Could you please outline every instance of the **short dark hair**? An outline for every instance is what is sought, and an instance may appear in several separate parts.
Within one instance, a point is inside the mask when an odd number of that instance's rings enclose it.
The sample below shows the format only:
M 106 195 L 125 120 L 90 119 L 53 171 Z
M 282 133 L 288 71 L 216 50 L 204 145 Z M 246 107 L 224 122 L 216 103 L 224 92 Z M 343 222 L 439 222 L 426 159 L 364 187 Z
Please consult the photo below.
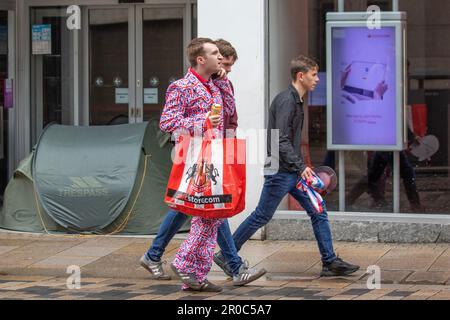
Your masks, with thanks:
M 231 57 L 234 58 L 234 62 L 235 61 L 239 58 L 235 49 L 231 44 L 231 43 L 223 39 L 217 39 L 215 42 L 222 56 L 227 58 Z
M 291 61 L 290 71 L 291 73 L 292 80 L 295 80 L 298 72 L 306 73 L 312 69 L 316 68 L 318 69 L 319 67 L 317 62 L 312 58 L 303 55 L 299 55 Z
M 197 57 L 201 56 L 205 56 L 205 53 L 204 44 L 208 43 L 215 44 L 215 43 L 212 39 L 206 38 L 194 38 L 189 44 L 186 51 L 188 59 L 192 68 L 197 66 Z

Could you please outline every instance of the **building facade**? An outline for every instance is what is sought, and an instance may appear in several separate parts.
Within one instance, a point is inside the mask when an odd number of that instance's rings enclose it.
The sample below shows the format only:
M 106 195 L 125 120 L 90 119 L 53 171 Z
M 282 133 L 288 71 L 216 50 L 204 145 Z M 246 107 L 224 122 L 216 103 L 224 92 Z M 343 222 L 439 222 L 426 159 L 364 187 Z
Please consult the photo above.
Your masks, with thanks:
M 163 107 L 165 92 L 170 82 L 182 76 L 188 67 L 184 49 L 189 41 L 196 36 L 227 39 L 237 48 L 239 59 L 230 76 L 235 88 L 241 135 L 249 138 L 247 181 L 247 210 L 231 220 L 232 226 L 236 226 L 256 207 L 263 182 L 262 168 L 265 152 L 265 132 L 268 108 L 272 99 L 289 84 L 289 60 L 301 53 L 316 57 L 320 67 L 321 87 L 307 99 L 302 147 L 305 158 L 314 166 L 325 164 L 332 166 L 345 178 L 345 197 L 340 199 L 338 190 L 327 196 L 329 215 L 350 222 L 359 220 L 384 222 L 439 224 L 441 228 L 449 223 L 450 185 L 449 177 L 450 37 L 450 20 L 445 16 L 450 10 L 450 3 L 445 0 L 345 0 L 226 0 L 147 0 L 143 1 L 99 0 L 8 0 L 0 2 L 0 80 L 13 86 L 13 107 L 1 109 L 2 136 L 1 183 L 3 191 L 18 162 L 28 155 L 43 129 L 50 123 L 74 125 L 106 125 L 112 123 L 135 123 L 158 118 Z M 326 13 L 341 10 L 350 11 L 366 11 L 372 4 L 384 11 L 400 10 L 407 13 L 408 104 L 410 108 L 409 118 L 412 135 L 422 137 L 432 135 L 438 139 L 438 150 L 425 160 L 407 151 L 398 169 L 393 170 L 389 154 L 380 154 L 371 151 L 331 152 L 326 149 L 326 103 L 321 96 L 325 89 L 327 69 L 326 60 Z M 280 206 L 272 227 L 279 231 L 282 225 L 294 226 L 306 218 L 299 207 L 287 197 Z M 381 166 L 382 175 L 375 181 L 368 179 L 376 166 Z M 393 187 L 396 174 L 400 180 L 399 193 Z M 0 105 L 4 105 L 11 92 L 0 96 Z M 394 197 L 399 197 L 399 212 L 394 212 Z M 264 231 L 256 236 L 278 238 Z M 377 188 L 377 197 L 369 190 L 369 185 Z M 339 160 L 346 162 L 339 171 Z M 79 13 L 71 5 L 78 5 Z M 410 180 L 415 179 L 413 188 Z

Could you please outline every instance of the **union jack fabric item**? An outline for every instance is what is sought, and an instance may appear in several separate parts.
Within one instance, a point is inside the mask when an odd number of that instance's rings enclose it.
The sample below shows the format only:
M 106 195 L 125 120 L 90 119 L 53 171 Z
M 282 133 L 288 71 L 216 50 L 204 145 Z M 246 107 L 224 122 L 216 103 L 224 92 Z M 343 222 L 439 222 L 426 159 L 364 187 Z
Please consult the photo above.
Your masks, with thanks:
M 191 228 L 188 236 L 184 242 L 183 242 L 174 258 L 173 265 L 180 271 L 184 273 L 194 274 L 199 283 L 205 281 L 212 266 L 214 251 L 216 243 L 218 229 L 224 219 L 206 219 L 198 217 L 194 217 L 191 222 Z M 189 288 L 187 285 L 183 285 L 183 289 Z
M 179 131 L 180 134 L 187 133 L 191 135 L 202 135 L 206 130 L 206 114 L 210 111 L 213 104 L 218 104 L 222 106 L 221 119 L 217 130 L 223 132 L 223 118 L 224 112 L 228 115 L 233 115 L 235 111 L 235 102 L 233 94 L 233 90 L 230 82 L 227 78 L 223 79 L 210 80 L 203 84 L 193 72 L 190 68 L 185 77 L 172 83 L 169 87 L 166 94 L 166 102 L 160 120 L 160 127 L 162 131 L 169 132 Z
M 296 186 L 299 190 L 307 194 L 318 214 L 324 212 L 323 203 L 323 197 L 315 190 L 320 190 L 324 188 L 324 184 L 318 176 L 314 175 L 313 178 L 306 180 L 302 178 L 300 179 Z
M 169 87 L 166 94 L 166 103 L 160 121 L 161 130 L 175 134 L 176 148 L 176 154 L 166 196 L 184 203 L 181 199 L 177 199 L 176 195 L 186 196 L 186 191 L 193 192 L 194 202 L 204 200 L 200 194 L 210 189 L 213 184 L 218 191 L 224 185 L 218 181 L 228 174 L 223 171 L 223 167 L 216 167 L 212 159 L 219 155 L 212 155 L 204 141 L 200 139 L 201 152 L 189 166 L 185 166 L 185 162 L 179 162 L 180 159 L 185 160 L 188 150 L 185 146 L 190 144 L 190 138 L 202 136 L 208 128 L 205 114 L 210 111 L 213 104 L 218 104 L 222 105 L 220 123 L 215 131 L 220 135 L 224 127 L 224 115 L 231 115 L 235 113 L 235 103 L 231 84 L 228 79 L 216 80 L 210 80 L 203 83 L 190 69 L 184 78 L 174 82 Z M 200 217 L 194 217 L 191 222 L 191 229 L 189 235 L 180 248 L 174 260 L 173 264 L 179 271 L 194 274 L 199 282 L 203 282 L 211 267 L 217 236 L 217 229 L 223 221 L 222 219 L 208 219 Z M 187 207 L 203 206 L 217 211 L 214 204 L 194 204 L 190 203 Z M 245 164 L 244 162 L 243 196 L 242 205 L 245 206 Z M 179 194 L 178 186 L 183 182 L 187 187 Z M 225 154 L 233 154 L 227 150 L 222 149 Z M 222 192 L 226 193 L 226 188 L 222 188 Z M 172 203 L 175 208 L 179 209 L 176 205 Z M 187 284 L 182 286 L 187 289 Z M 220 218 L 218 215 L 213 218 Z M 210 147 L 214 144 L 210 142 Z M 172 187 L 171 183 L 175 183 Z

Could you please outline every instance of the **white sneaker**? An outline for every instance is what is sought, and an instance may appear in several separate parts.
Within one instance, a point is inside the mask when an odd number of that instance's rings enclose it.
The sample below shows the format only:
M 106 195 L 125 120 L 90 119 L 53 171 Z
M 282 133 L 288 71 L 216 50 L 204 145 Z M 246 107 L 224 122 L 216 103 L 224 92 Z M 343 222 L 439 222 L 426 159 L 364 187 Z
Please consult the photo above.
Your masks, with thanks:
M 267 272 L 264 268 L 258 270 L 254 268 L 248 268 L 248 263 L 246 260 L 241 266 L 238 274 L 233 276 L 233 285 L 238 286 L 242 286 L 256 280 L 262 276 Z
M 150 272 L 150 273 L 154 279 L 159 280 L 169 280 L 172 278 L 164 272 L 162 265 L 162 264 L 166 262 L 155 262 L 147 258 L 146 254 L 145 254 L 141 257 L 140 261 L 140 265 Z

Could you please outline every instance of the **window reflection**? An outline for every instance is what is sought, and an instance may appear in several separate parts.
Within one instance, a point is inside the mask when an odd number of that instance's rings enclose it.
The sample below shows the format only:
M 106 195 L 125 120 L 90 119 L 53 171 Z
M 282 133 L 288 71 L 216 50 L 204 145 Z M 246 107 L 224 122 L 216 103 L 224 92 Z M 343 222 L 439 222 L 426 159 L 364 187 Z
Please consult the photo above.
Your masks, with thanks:
M 408 148 L 400 154 L 400 212 L 407 213 L 448 214 L 450 201 L 449 156 L 450 63 L 450 28 L 446 13 L 450 11 L 450 2 L 437 0 L 423 1 L 400 0 L 399 10 L 407 12 L 408 30 L 408 91 L 407 95 L 408 141 Z M 346 168 L 346 203 L 348 212 L 393 212 L 393 175 L 392 152 L 371 152 L 345 152 Z M 338 152 L 326 151 L 326 106 L 309 106 L 309 138 L 311 161 L 316 166 L 323 164 L 331 166 L 338 172 Z M 308 2 L 311 21 L 308 32 L 311 36 L 309 42 L 309 54 L 318 58 L 321 71 L 326 72 L 325 16 L 327 12 L 335 11 L 335 1 L 321 0 Z M 392 10 L 391 1 L 368 1 L 346 0 L 346 11 L 365 11 L 368 5 L 378 5 L 383 11 Z M 327 195 L 328 210 L 339 210 L 339 195 L 337 191 Z

